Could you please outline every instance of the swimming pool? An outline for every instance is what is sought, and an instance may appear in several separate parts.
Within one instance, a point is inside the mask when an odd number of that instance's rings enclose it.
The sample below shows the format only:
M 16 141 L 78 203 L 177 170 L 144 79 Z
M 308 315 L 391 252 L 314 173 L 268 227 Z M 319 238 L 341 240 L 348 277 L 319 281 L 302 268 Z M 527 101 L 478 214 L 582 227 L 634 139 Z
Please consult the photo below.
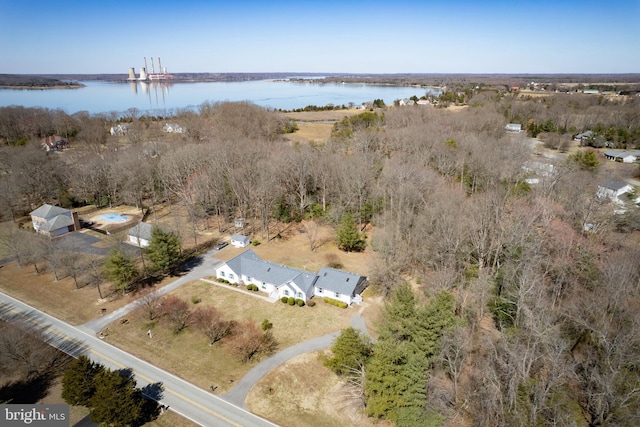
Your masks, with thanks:
M 105 213 L 107 214 L 102 214 L 97 216 L 98 219 L 106 223 L 123 223 L 128 221 L 131 219 L 128 215 L 113 213 Z

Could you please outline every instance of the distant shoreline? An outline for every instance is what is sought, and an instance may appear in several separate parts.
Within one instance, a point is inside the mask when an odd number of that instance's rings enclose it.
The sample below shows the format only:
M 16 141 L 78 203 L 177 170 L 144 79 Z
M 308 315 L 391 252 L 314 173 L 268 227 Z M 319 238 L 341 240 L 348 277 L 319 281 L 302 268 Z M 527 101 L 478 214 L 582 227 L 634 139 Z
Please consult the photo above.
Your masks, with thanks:
M 87 86 L 83 84 L 60 84 L 62 85 L 44 86 L 33 86 L 15 85 L 17 86 L 9 85 L 0 85 L 0 89 L 21 90 L 48 90 L 71 89 L 79 89 Z

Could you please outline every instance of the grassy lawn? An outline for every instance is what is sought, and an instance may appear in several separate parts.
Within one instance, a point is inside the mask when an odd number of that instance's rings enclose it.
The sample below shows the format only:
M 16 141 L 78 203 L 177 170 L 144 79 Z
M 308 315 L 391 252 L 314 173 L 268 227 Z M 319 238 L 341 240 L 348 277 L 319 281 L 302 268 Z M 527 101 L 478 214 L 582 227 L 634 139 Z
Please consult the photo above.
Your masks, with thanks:
M 75 325 L 84 323 L 99 316 L 102 308 L 110 312 L 130 302 L 129 297 L 115 293 L 108 285 L 101 285 L 103 295 L 108 297 L 100 300 L 97 288 L 89 286 L 77 289 L 72 278 L 68 277 L 55 282 L 52 272 L 35 273 L 33 266 L 19 267 L 15 261 L 3 266 L 0 270 L 0 290 L 5 293 L 38 309 Z
M 217 393 L 223 393 L 228 390 L 258 362 L 245 364 L 238 362 L 223 344 L 208 345 L 206 338 L 198 331 L 188 329 L 176 335 L 161 323 L 149 322 L 147 315 L 142 309 L 127 316 L 127 323 L 116 322 L 109 326 L 107 341 L 205 389 L 214 384 L 218 386 Z M 266 318 L 273 323 L 273 333 L 279 344 L 278 351 L 298 343 L 348 327 L 351 317 L 357 313 L 354 308 L 345 310 L 320 302 L 314 307 L 293 307 L 280 302 L 272 303 L 248 295 L 244 295 L 221 286 L 198 281 L 186 284 L 172 293 L 190 302 L 193 296 L 201 299 L 200 305 L 213 305 L 223 313 L 227 319 L 241 320 L 252 319 L 260 323 Z M 153 338 L 149 339 L 147 332 L 151 328 L 153 332 Z

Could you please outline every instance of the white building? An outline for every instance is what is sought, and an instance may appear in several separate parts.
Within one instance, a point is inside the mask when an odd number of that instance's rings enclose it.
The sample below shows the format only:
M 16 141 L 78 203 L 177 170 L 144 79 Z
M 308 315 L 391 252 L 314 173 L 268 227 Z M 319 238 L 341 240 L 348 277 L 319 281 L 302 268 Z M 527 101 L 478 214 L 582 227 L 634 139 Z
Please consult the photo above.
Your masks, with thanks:
M 267 293 L 271 298 L 292 297 L 306 301 L 314 296 L 326 297 L 341 301 L 349 305 L 353 303 L 359 304 L 362 300 L 360 295 L 367 284 L 366 277 L 336 269 L 322 268 L 318 274 L 262 260 L 253 251 L 249 249 L 216 268 L 216 277 L 226 280 L 230 283 L 242 285 L 255 284 L 260 291 Z

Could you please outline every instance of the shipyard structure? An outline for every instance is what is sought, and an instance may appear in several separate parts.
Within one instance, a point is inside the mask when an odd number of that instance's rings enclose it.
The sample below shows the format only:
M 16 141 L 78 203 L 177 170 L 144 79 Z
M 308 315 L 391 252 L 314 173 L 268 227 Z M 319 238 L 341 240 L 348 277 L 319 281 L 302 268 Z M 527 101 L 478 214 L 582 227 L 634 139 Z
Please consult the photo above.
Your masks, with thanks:
M 158 73 L 156 73 L 155 68 L 153 57 L 151 57 L 151 73 L 148 72 L 146 57 L 144 59 L 144 67 L 141 68 L 139 76 L 136 76 L 135 70 L 134 66 L 129 69 L 129 74 L 128 81 L 157 81 L 170 80 L 174 78 L 173 74 L 168 74 L 166 68 L 167 67 L 163 68 L 161 64 L 160 58 L 158 56 Z

